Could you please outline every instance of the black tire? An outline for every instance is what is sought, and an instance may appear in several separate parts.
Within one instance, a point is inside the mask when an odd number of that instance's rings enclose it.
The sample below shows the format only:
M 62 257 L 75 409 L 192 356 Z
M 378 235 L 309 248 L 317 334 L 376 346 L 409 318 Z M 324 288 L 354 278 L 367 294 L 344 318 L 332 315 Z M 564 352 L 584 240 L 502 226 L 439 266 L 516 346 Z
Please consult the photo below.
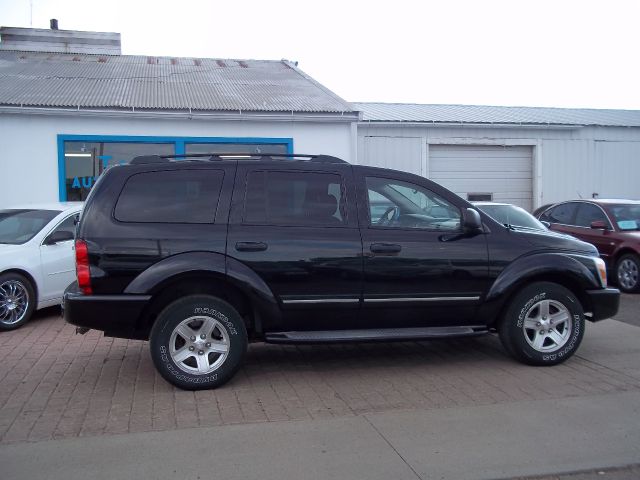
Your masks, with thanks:
M 247 349 L 247 334 L 243 319 L 230 304 L 219 298 L 207 295 L 192 295 L 176 300 L 165 308 L 159 315 L 151 330 L 150 339 L 150 350 L 152 359 L 159 373 L 170 383 L 182 389 L 191 390 L 209 389 L 219 387 L 231 379 L 240 366 Z M 206 333 L 211 326 L 211 333 Z M 226 353 L 219 353 L 226 348 Z
M 640 291 L 640 257 L 635 254 L 629 253 L 621 256 L 616 263 L 615 270 L 615 279 L 620 290 L 626 293 L 634 293 Z
M 28 322 L 34 312 L 36 305 L 36 296 L 33 286 L 29 280 L 21 274 L 11 272 L 0 275 L 0 331 L 6 331 L 16 329 Z
M 585 323 L 583 307 L 572 292 L 560 285 L 548 282 L 536 282 L 525 287 L 511 299 L 499 323 L 499 334 L 502 344 L 509 354 L 518 360 L 529 365 L 548 366 L 559 364 L 571 357 L 579 347 L 584 334 Z

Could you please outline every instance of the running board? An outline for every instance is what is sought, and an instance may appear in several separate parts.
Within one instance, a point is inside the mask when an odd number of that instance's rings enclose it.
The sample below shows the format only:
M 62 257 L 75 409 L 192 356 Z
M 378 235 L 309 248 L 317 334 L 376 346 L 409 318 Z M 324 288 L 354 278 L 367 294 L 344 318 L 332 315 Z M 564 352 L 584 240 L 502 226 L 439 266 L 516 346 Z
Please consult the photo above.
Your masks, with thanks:
M 458 326 L 454 327 L 429 327 L 348 330 L 303 331 L 265 332 L 265 342 L 270 343 L 321 343 L 344 342 L 390 341 L 445 338 L 482 335 L 488 332 L 488 328 L 484 326 Z

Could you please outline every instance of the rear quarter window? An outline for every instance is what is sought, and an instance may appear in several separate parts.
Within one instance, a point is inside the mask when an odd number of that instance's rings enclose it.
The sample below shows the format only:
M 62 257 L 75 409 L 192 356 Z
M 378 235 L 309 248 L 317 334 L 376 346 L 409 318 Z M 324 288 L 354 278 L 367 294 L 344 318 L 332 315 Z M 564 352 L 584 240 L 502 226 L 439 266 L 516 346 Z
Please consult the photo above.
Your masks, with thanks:
M 118 199 L 114 213 L 116 220 L 123 222 L 148 223 L 213 223 L 217 207 L 224 174 L 223 170 L 172 170 L 139 173 L 129 177 Z

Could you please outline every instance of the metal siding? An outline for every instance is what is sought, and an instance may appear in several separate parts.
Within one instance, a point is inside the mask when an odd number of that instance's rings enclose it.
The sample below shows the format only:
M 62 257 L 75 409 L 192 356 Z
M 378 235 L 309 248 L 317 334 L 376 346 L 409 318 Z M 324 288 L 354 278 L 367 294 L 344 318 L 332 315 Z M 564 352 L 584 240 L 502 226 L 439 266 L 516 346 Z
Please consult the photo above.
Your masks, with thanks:
M 512 203 L 531 211 L 533 205 L 532 200 L 532 148 L 527 146 L 494 146 L 472 145 L 429 145 L 429 178 L 449 189 L 460 196 L 466 199 L 468 193 L 493 193 L 493 201 L 500 202 Z
M 586 140 L 545 140 L 542 147 L 544 159 L 542 167 L 542 204 L 552 203 L 565 200 L 580 198 L 591 198 L 595 188 L 594 179 L 597 173 L 592 141 Z
M 345 123 L 239 122 L 218 120 L 202 121 L 190 121 L 171 119 L 161 121 L 150 119 L 108 118 L 69 116 L 27 115 L 0 114 L 0 141 L 4 161 L 0 159 L 0 179 L 2 183 L 0 190 L 0 205 L 8 206 L 23 203 L 57 201 L 65 187 L 59 183 L 59 163 L 64 162 L 63 138 L 79 139 L 107 137 L 110 141 L 160 141 L 178 137 L 179 141 L 204 142 L 214 137 L 240 141 L 264 141 L 264 136 L 286 144 L 288 139 L 293 139 L 292 150 L 298 153 L 326 153 L 351 162 L 351 134 L 350 125 Z M 71 137 L 60 134 L 74 133 Z
M 619 198 L 640 199 L 640 142 L 614 142 L 596 141 L 595 146 L 595 156 L 598 174 L 595 178 L 595 190 L 600 198 Z
M 408 137 L 364 137 L 362 141 L 361 153 L 359 153 L 359 164 L 394 169 L 420 175 L 422 170 L 422 154 L 423 150 L 422 145 L 424 141 L 422 138 Z

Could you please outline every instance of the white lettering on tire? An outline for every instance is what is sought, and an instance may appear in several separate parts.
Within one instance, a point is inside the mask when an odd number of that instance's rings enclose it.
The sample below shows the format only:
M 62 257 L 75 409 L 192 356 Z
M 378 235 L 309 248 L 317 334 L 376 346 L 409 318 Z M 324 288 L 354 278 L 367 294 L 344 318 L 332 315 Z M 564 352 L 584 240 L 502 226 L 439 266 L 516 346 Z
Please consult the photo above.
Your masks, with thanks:
M 233 323 L 229 320 L 227 316 L 216 310 L 206 307 L 195 307 L 194 310 L 194 314 L 199 315 L 209 315 L 214 317 L 221 321 L 227 328 L 230 334 L 237 335 L 237 331 Z
M 524 323 L 525 316 L 532 305 L 537 302 L 546 298 L 546 293 L 545 292 L 538 294 L 528 301 L 521 310 L 518 317 L 517 326 L 518 328 L 522 328 Z

